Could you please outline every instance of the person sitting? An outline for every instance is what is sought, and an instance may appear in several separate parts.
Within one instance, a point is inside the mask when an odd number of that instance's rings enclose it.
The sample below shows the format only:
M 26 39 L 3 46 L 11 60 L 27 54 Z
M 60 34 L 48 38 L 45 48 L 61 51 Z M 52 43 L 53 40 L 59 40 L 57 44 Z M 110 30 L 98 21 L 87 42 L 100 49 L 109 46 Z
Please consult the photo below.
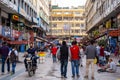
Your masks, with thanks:
M 98 69 L 98 72 L 106 72 L 115 73 L 117 71 L 117 67 L 114 61 L 112 61 L 114 60 L 110 58 L 109 61 L 110 62 L 106 65 L 101 68 L 103 69 Z

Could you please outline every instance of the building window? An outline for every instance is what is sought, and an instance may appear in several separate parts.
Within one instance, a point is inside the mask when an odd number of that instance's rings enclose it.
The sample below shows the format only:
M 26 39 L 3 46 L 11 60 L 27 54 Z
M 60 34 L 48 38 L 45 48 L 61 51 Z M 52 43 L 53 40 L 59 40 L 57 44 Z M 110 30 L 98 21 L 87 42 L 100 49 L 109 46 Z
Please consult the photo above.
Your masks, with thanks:
M 27 14 L 29 14 L 29 6 L 27 6 Z
M 83 28 L 85 25 L 82 23 L 80 27 Z
M 75 12 L 75 14 L 80 14 L 80 12 Z
M 57 24 L 53 24 L 53 27 L 57 27 Z
M 71 30 L 72 33 L 74 33 L 74 30 Z
M 31 14 L 32 11 L 30 7 L 30 16 L 32 16 L 32 12 Z
M 75 33 L 79 33 L 81 31 L 79 30 L 75 30 Z
M 27 4 L 25 2 L 25 12 L 27 12 Z
M 22 0 L 21 6 L 23 9 L 23 5 L 24 1 Z
M 16 4 L 16 0 L 14 0 L 14 4 Z
M 32 10 L 32 18 L 34 14 L 33 12 L 33 8 Z
M 80 24 L 78 23 L 74 26 L 79 27 L 80 27 Z
M 13 0 L 8 0 L 11 1 Z

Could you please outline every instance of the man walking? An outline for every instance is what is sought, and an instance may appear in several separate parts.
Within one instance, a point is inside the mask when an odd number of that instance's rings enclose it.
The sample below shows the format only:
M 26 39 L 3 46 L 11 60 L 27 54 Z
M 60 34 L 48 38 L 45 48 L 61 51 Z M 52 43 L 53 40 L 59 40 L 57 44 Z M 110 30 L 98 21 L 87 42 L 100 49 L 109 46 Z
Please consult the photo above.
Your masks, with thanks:
M 72 47 L 70 48 L 71 56 L 71 61 L 72 71 L 72 75 L 73 79 L 75 76 L 75 72 L 76 72 L 76 76 L 79 77 L 79 61 L 80 57 L 80 53 L 79 49 L 80 50 L 78 45 L 77 47 L 77 42 L 75 41 L 72 42 Z
M 8 60 L 7 57 L 9 52 L 9 48 L 6 44 L 6 42 L 3 42 L 2 44 L 2 48 L 1 46 L 0 50 L 2 61 L 2 70 L 1 68 L 2 72 L 2 76 L 4 73 L 4 68 L 5 66 L 4 67 L 6 61 L 7 63 L 7 71 L 10 72 L 10 65 L 9 58 Z M 7 61 L 6 60 L 7 58 Z
M 64 41 L 62 42 L 62 46 L 58 49 L 58 51 L 57 51 L 57 57 L 59 58 L 61 65 L 61 75 L 62 77 L 67 78 L 66 74 L 67 75 L 68 56 L 69 56 L 69 49 L 68 46 L 66 45 L 66 42 Z M 58 52 L 60 52 L 58 53 Z M 59 53 L 61 53 L 59 54 Z
M 96 47 L 94 45 L 94 41 L 92 39 L 90 42 L 90 46 L 89 44 L 86 48 L 85 54 L 86 54 L 87 61 L 86 59 L 86 73 L 85 78 L 88 78 L 88 76 L 89 70 L 88 72 L 89 68 L 89 65 L 92 65 L 91 69 L 92 71 L 92 79 L 94 80 L 94 60 L 97 54 Z
M 51 49 L 52 56 L 53 60 L 53 63 L 56 63 L 57 62 L 56 57 L 57 50 L 58 50 L 56 45 L 54 43 Z

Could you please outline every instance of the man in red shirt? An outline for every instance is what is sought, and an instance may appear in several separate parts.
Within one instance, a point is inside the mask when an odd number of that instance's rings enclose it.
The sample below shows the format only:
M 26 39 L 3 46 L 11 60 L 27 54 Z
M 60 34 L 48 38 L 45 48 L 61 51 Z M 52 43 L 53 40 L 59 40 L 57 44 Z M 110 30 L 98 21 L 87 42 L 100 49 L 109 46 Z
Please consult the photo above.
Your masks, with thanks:
M 56 61 L 56 54 L 58 49 L 57 48 L 55 44 L 53 44 L 53 48 L 52 46 L 51 51 L 53 59 L 53 63 L 57 62 Z
M 75 76 L 75 72 L 76 72 L 76 76 L 79 77 L 79 64 L 80 54 L 78 53 L 80 53 L 79 49 L 80 50 L 78 45 L 77 47 L 77 42 L 75 41 L 72 42 L 72 47 L 70 49 L 71 55 L 71 59 L 72 71 L 72 75 L 73 79 Z
M 104 66 L 105 64 L 105 58 L 104 49 L 104 45 L 101 45 L 100 50 L 100 55 L 99 59 L 100 61 L 99 62 L 100 66 Z

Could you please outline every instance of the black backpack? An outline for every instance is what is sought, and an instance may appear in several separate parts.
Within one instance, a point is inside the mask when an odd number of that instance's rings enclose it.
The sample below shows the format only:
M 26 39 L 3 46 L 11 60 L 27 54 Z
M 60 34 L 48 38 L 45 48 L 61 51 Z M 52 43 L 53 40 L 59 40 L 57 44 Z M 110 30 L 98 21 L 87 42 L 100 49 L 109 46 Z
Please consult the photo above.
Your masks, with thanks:
M 12 62 L 16 62 L 16 57 L 17 57 L 14 50 L 12 50 L 10 56 L 10 61 Z

